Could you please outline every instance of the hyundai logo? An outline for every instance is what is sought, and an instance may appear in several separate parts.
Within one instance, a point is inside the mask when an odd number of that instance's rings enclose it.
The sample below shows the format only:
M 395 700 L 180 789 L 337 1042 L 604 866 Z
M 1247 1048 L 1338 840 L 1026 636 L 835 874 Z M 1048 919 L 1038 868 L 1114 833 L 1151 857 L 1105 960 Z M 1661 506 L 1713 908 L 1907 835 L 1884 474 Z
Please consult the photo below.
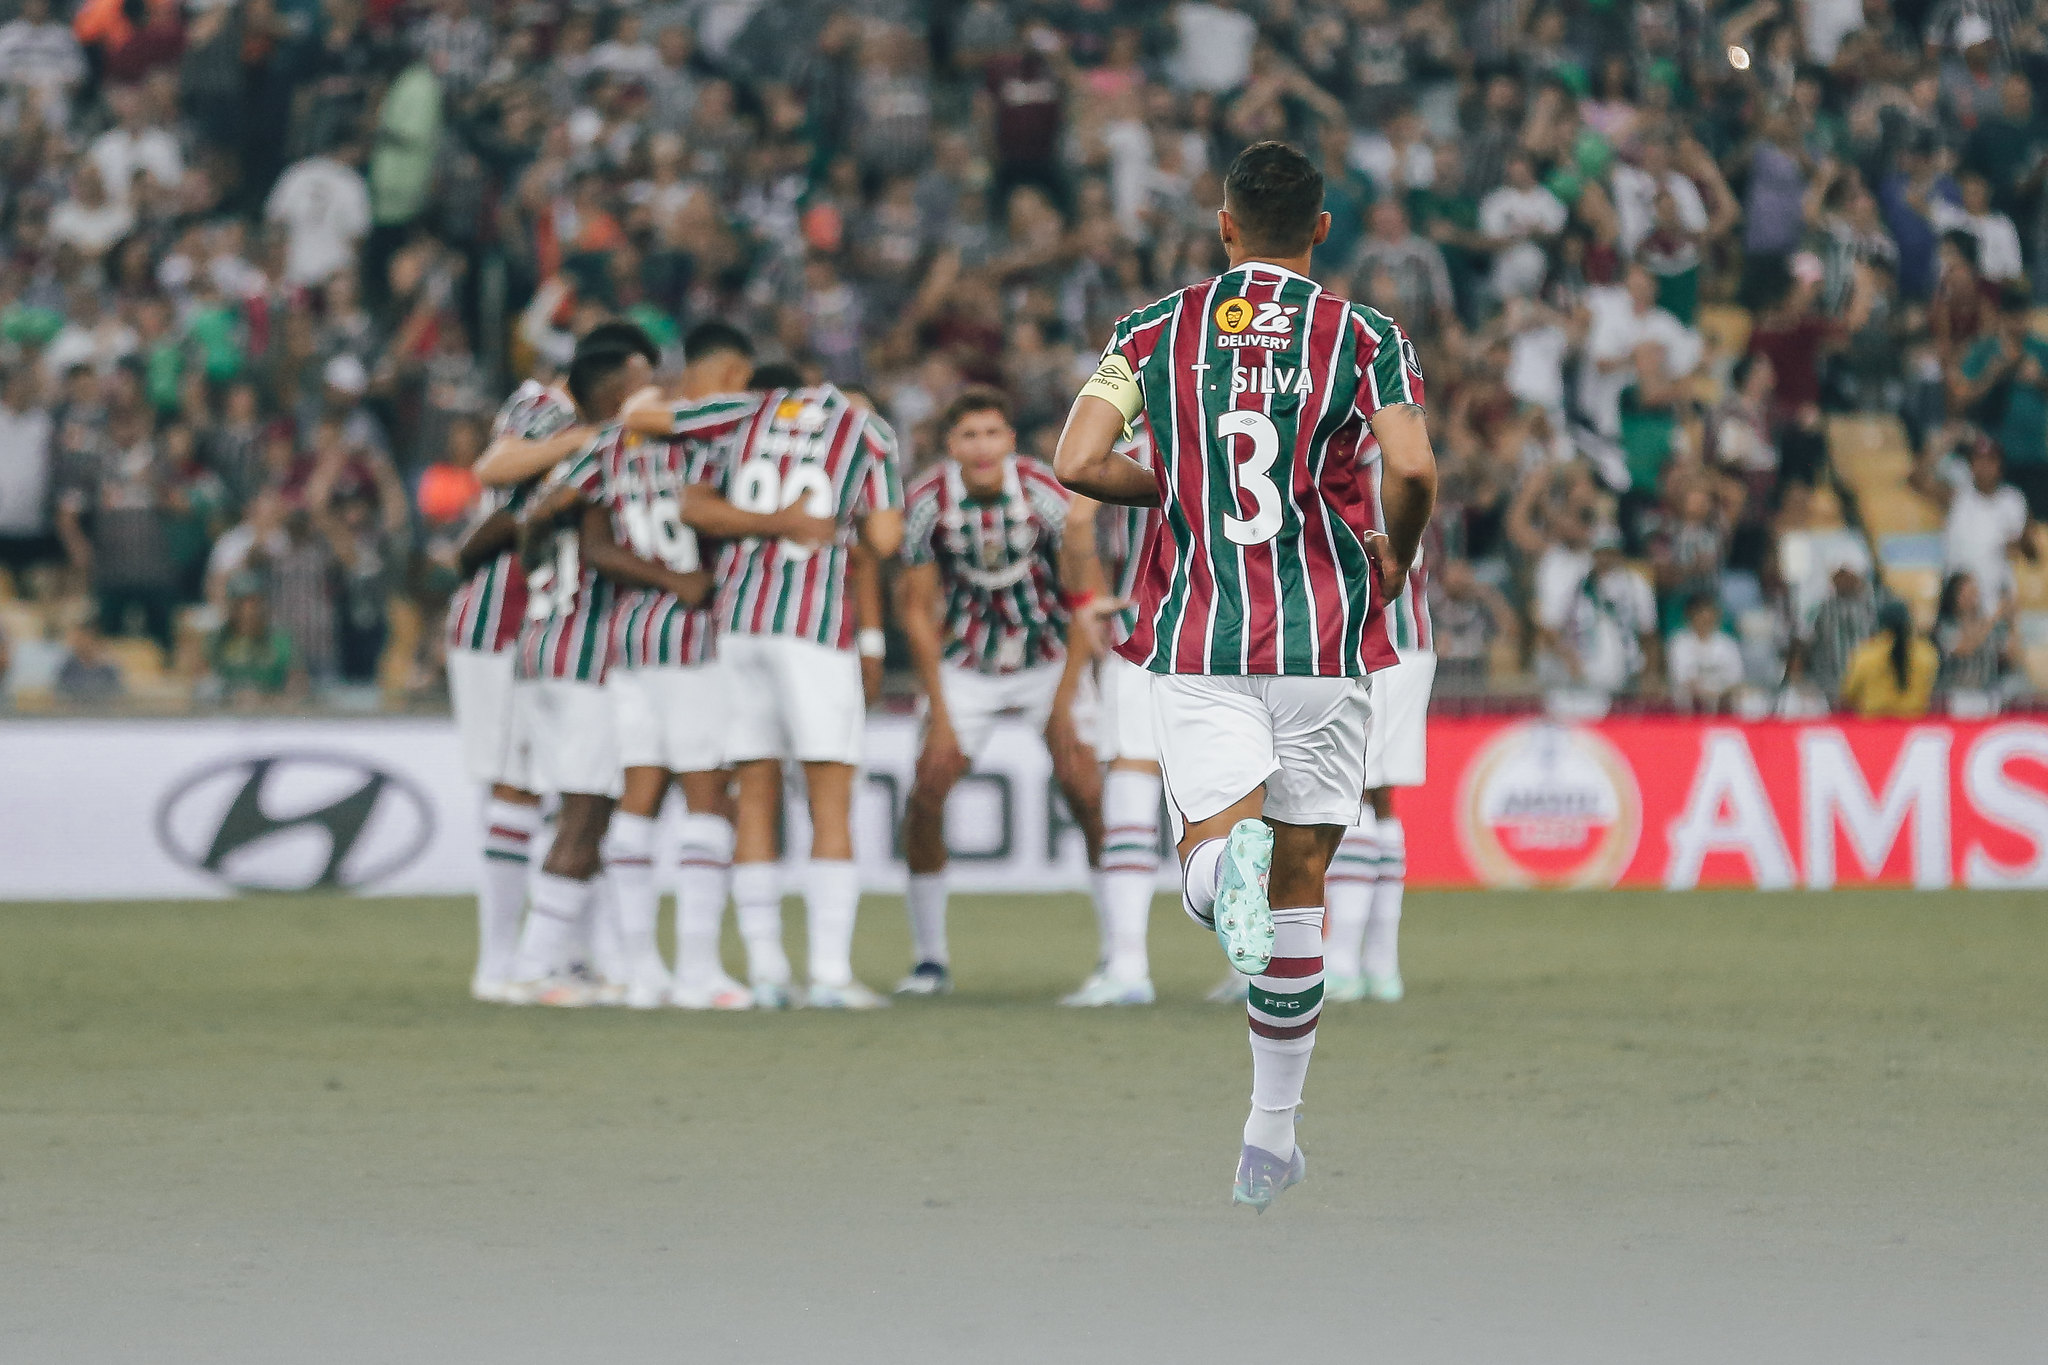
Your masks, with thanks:
M 160 844 L 176 861 L 243 891 L 297 891 L 362 887 L 394 874 L 417 858 L 433 837 L 433 811 L 426 794 L 412 782 L 348 754 L 333 752 L 289 752 L 239 757 L 201 768 L 171 787 L 158 809 L 156 824 Z

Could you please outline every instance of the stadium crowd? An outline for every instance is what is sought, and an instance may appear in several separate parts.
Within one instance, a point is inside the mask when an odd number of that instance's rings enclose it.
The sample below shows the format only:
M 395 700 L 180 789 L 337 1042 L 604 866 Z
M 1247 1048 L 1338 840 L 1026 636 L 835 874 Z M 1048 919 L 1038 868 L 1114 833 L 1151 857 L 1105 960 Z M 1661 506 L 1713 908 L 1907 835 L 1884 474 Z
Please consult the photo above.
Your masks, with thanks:
M 591 321 L 625 313 L 670 345 L 695 321 L 728 318 L 813 376 L 866 386 L 901 433 L 913 469 L 935 457 L 932 420 L 969 383 L 1006 389 L 1025 448 L 1045 455 L 1114 318 L 1223 266 L 1214 223 L 1222 169 L 1240 146 L 1277 136 L 1313 152 L 1325 173 L 1332 232 L 1315 259 L 1323 282 L 1398 318 L 1418 344 L 1444 492 L 1426 555 L 1443 694 L 1571 695 L 1693 708 L 1924 710 L 1940 695 L 1996 706 L 2026 693 L 2025 645 L 2048 645 L 2048 594 L 2031 570 L 2048 506 L 2048 344 L 2032 327 L 2048 281 L 2048 111 L 2036 108 L 2048 40 L 2029 0 L 1408 0 L 882 0 L 853 9 L 802 0 L 685 0 L 634 8 L 540 0 L 23 0 L 0 32 L 0 628 L 14 693 L 107 705 L 143 679 L 176 704 L 401 704 L 440 695 L 438 615 L 454 585 L 465 467 L 510 385 L 560 362 Z M 1849 432 L 1876 432 L 1892 485 L 1851 476 Z

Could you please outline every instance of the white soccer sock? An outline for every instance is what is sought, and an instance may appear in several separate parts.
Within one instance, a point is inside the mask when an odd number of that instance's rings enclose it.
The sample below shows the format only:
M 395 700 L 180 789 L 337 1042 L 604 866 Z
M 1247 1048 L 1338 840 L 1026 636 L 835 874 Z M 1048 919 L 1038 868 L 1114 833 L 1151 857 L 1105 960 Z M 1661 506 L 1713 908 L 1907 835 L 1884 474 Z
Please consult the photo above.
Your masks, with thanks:
M 486 807 L 487 830 L 483 845 L 484 861 L 478 899 L 479 952 L 476 976 L 483 981 L 510 980 L 518 947 L 530 869 L 530 849 L 541 822 L 539 807 L 493 799 Z
M 935 873 L 910 873 L 907 886 L 906 901 L 915 964 L 936 963 L 943 966 L 949 964 L 946 924 L 947 902 L 947 876 L 943 870 Z
M 732 872 L 733 825 L 721 815 L 688 813 L 681 822 L 677 887 L 677 980 L 684 987 L 704 986 L 722 972 L 719 940 Z M 779 941 L 779 914 L 775 931 Z
M 1294 1122 L 1314 1046 L 1323 993 L 1322 907 L 1274 909 L 1275 936 L 1274 955 L 1266 970 L 1250 979 L 1248 1013 L 1253 1064 L 1252 1106 L 1243 1131 L 1243 1142 L 1288 1159 L 1294 1151 Z
M 533 876 L 532 911 L 527 917 L 513 966 L 514 980 L 535 980 L 554 975 L 569 965 L 579 950 L 584 914 L 592 898 L 593 882 L 575 880 L 542 871 Z
M 651 817 L 616 811 L 610 821 L 605 843 L 605 865 L 616 910 L 621 948 L 628 970 L 635 970 L 649 961 L 658 962 L 657 929 L 660 899 L 652 865 L 657 822 Z
M 851 952 L 860 894 L 858 865 L 850 860 L 812 860 L 807 866 L 805 892 L 809 946 L 809 980 L 812 985 L 843 986 L 852 981 Z
M 1325 877 L 1329 929 L 1325 947 L 1328 974 L 1337 977 L 1355 977 L 1361 972 L 1361 954 L 1378 875 L 1379 850 L 1375 817 L 1368 808 L 1358 823 L 1346 830 Z
M 750 981 L 787 984 L 792 973 L 782 942 L 780 870 L 776 863 L 734 863 L 731 883 L 737 918 L 748 957 Z
M 592 880 L 593 891 L 584 919 L 587 941 L 586 957 L 588 964 L 597 976 L 608 982 L 622 984 L 629 979 L 630 973 L 620 915 L 619 901 L 610 877 L 602 871 Z
M 1190 852 L 1183 866 L 1183 907 L 1190 917 L 1205 928 L 1213 928 L 1213 907 L 1220 889 L 1221 861 L 1227 845 L 1227 838 L 1219 837 L 1201 842 Z
M 1147 936 L 1149 913 L 1156 888 L 1158 865 L 1158 815 L 1162 781 L 1156 773 L 1112 769 L 1106 776 L 1103 799 L 1104 835 L 1101 899 L 1106 926 L 1104 958 L 1110 975 L 1120 980 L 1138 980 L 1149 976 Z
M 1379 878 L 1374 890 L 1370 918 L 1364 944 L 1363 963 L 1366 974 L 1381 978 L 1397 976 L 1399 972 L 1398 938 L 1405 888 L 1405 833 L 1399 818 L 1391 817 L 1379 823 Z

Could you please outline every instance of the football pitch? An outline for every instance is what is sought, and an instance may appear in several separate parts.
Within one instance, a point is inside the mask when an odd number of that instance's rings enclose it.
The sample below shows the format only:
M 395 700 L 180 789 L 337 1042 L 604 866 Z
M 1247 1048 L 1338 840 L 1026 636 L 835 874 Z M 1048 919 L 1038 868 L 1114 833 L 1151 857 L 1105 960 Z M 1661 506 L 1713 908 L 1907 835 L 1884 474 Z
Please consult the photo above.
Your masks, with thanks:
M 1249 1079 L 1242 1010 L 1201 1004 L 1221 957 L 1162 897 L 1152 929 L 1160 1007 L 1076 1013 L 1049 1004 L 1089 967 L 1094 926 L 1080 897 L 964 897 L 955 901 L 956 996 L 869 1015 L 718 1016 L 502 1009 L 465 998 L 473 915 L 468 902 L 305 899 L 0 909 L 0 1362 L 902 1362 L 2015 1362 L 2048 1359 L 2048 899 L 2035 894 L 1818 894 L 1411 895 L 1404 944 L 1409 1000 L 1327 1010 L 1301 1129 L 1311 1175 L 1262 1218 L 1226 1204 Z M 900 901 L 868 897 L 856 962 L 867 981 L 887 986 L 905 965 Z

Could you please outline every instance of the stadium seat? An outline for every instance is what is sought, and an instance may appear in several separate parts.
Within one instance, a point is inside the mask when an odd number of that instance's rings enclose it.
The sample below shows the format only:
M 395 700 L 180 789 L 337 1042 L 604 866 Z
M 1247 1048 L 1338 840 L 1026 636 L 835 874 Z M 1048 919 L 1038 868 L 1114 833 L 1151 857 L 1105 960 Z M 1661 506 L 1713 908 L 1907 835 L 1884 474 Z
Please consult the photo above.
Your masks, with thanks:
M 2010 560 L 2015 581 L 2018 604 L 2022 611 L 2037 611 L 2048 610 L 2048 561 L 2038 564 L 2031 563 L 2022 557 L 2015 555 Z
M 1730 304 L 1710 304 L 1701 308 L 1697 320 L 1697 328 L 1707 342 L 1711 356 L 1734 358 L 1742 355 L 1747 349 L 1754 321 L 1746 309 Z
M 152 690 L 165 678 L 165 661 L 162 649 L 154 640 L 138 637 L 106 639 L 104 647 L 109 658 L 120 670 L 127 688 L 131 693 Z
M 1859 492 L 1858 502 L 1863 524 L 1877 538 L 1941 531 L 1943 524 L 1942 514 L 1931 502 L 1899 484 Z
M 1860 496 L 1877 489 L 1903 488 L 1915 461 L 1903 427 L 1894 417 L 1879 415 L 1846 415 L 1833 417 L 1828 423 L 1827 442 L 1830 460 L 1839 478 Z
M 1883 571 L 1886 584 L 1911 610 L 1916 624 L 1924 630 L 1932 627 L 1939 601 L 1943 578 L 1941 571 L 1935 568 L 1913 567 L 1909 568 L 1889 568 Z

